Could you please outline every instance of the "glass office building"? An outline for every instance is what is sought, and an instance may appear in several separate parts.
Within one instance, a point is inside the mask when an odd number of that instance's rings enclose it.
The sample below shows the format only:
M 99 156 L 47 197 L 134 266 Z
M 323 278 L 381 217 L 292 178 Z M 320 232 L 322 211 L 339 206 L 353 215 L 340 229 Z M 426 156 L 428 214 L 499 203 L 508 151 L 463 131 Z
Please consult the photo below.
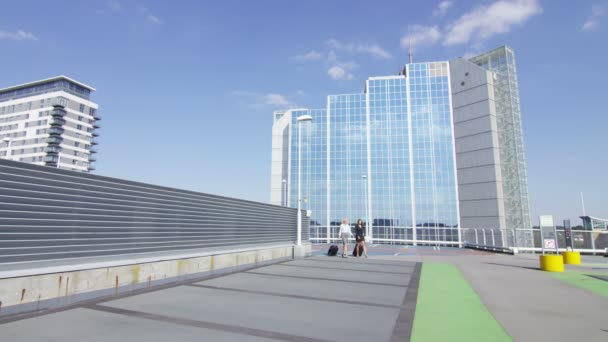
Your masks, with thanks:
M 273 128 L 271 186 L 271 203 L 297 207 L 299 188 L 302 208 L 311 211 L 311 237 L 313 242 L 327 242 L 337 238 L 338 225 L 344 217 L 352 223 L 360 217 L 367 222 L 369 236 L 377 243 L 433 244 L 461 244 L 463 233 L 472 229 L 515 229 L 519 231 L 513 244 L 517 246 L 532 246 L 526 162 L 514 51 L 506 45 L 470 59 L 459 58 L 445 62 L 409 63 L 399 75 L 368 78 L 363 94 L 329 95 L 325 109 L 295 109 L 275 112 Z M 298 121 L 302 116 L 311 116 L 312 120 Z
M 354 223 L 359 217 L 368 223 L 368 236 L 378 243 L 433 243 L 437 241 L 455 243 L 459 241 L 459 222 L 452 115 L 451 116 L 449 70 L 447 62 L 408 64 L 404 75 L 368 78 L 364 94 L 329 95 L 326 109 L 300 109 L 275 113 L 275 125 L 281 126 L 280 121 L 288 121 L 284 142 L 288 153 L 286 192 L 289 206 L 297 207 L 298 189 L 298 170 L 301 169 L 301 207 L 311 211 L 311 241 L 320 242 L 337 238 L 337 231 L 343 217 Z M 312 121 L 297 121 L 304 115 L 311 115 Z

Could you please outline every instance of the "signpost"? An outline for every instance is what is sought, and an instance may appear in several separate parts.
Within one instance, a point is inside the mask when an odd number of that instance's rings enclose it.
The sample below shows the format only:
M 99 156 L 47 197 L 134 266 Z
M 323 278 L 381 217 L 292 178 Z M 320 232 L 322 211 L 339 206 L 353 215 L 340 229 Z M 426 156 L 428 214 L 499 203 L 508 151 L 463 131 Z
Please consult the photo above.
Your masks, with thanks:
M 539 220 L 540 224 L 542 252 L 544 256 L 546 250 L 554 250 L 556 254 L 559 254 L 557 240 L 556 228 L 554 223 L 554 219 L 552 215 L 540 215 Z
M 572 234 L 570 221 L 569 219 L 565 219 L 563 222 L 565 239 L 566 248 L 573 249 L 572 240 Z
M 541 270 L 553 272 L 564 272 L 564 256 L 559 254 L 557 239 L 556 228 L 554 223 L 554 219 L 552 215 L 540 215 L 539 219 L 540 225 L 542 255 L 539 256 Z M 555 252 L 556 253 L 545 254 L 547 250 Z M 567 253 L 575 253 L 573 252 L 564 252 Z

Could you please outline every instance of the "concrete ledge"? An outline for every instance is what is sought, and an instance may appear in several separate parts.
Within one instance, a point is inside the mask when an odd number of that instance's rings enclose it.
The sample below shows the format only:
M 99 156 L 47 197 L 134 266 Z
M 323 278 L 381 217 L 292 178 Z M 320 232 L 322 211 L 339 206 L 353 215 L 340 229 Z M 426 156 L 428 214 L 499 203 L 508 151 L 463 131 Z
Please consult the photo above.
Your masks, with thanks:
M 294 250 L 293 257 L 294 259 L 310 257 L 312 254 L 312 244 L 308 243 L 299 246 L 297 245 L 294 246 Z
M 40 273 L 34 275 L 35 269 L 28 269 L 27 275 L 18 277 L 19 271 L 8 271 L 17 276 L 0 278 L 0 317 L 20 313 L 57 308 L 81 301 L 116 295 L 140 289 L 181 281 L 237 271 L 292 259 L 295 254 L 294 245 L 278 245 L 220 252 L 208 255 L 185 257 L 177 254 L 172 260 L 162 260 L 144 261 L 147 259 L 131 259 L 123 261 L 123 264 L 101 266 L 97 263 L 64 266 L 75 268 L 71 271 L 61 271 L 61 266 L 36 269 Z M 308 245 L 308 255 L 312 246 Z M 4 277 L 9 273 L 3 272 Z

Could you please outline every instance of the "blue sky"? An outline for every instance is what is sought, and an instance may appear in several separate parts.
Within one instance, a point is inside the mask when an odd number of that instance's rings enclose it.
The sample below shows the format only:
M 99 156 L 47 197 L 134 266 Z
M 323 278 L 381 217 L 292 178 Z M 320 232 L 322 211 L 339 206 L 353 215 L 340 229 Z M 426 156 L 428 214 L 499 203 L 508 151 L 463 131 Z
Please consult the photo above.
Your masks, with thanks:
M 533 221 L 542 213 L 554 214 L 559 223 L 564 217 L 580 224 L 580 191 L 584 192 L 587 214 L 608 218 L 608 183 L 606 175 L 608 168 L 608 112 L 605 106 L 608 44 L 608 0 L 580 1 L 489 0 L 485 1 L 243 1 L 23 1 L 2 1 L 0 13 L 0 88 L 62 74 L 98 88 L 92 99 L 100 104 L 100 113 L 103 117 L 96 174 L 116 177 L 260 201 L 269 201 L 272 110 L 293 106 L 323 108 L 328 94 L 362 92 L 366 77 L 395 74 L 407 60 L 408 31 L 414 46 L 414 61 L 448 60 L 456 57 L 474 55 L 507 43 L 515 49 L 518 67 Z

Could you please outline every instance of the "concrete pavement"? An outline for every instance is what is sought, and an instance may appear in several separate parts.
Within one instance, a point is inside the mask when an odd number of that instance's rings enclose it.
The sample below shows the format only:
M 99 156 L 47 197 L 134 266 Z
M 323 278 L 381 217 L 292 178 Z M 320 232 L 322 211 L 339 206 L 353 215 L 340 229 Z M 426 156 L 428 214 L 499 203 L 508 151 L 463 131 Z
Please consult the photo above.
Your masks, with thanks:
M 408 340 L 415 307 L 416 296 L 407 296 L 408 286 L 415 287 L 418 283 L 410 281 L 420 273 L 419 263 L 403 261 L 382 261 L 367 259 L 317 257 L 303 260 L 296 260 L 204 280 L 185 283 L 176 286 L 106 301 L 88 302 L 70 309 L 0 324 L 0 341 L 111 341 L 198 341 L 202 340 L 219 341 L 245 340 L 250 341 L 274 340 L 293 341 L 375 341 Z
M 221 276 L 209 277 L 86 303 L 47 314 L 33 314 L 0 320 L 0 341 L 201 341 L 258 341 L 271 340 L 294 341 L 407 341 L 412 330 L 446 328 L 442 340 L 480 340 L 480 329 L 474 331 L 479 322 L 471 312 L 480 308 L 478 315 L 487 309 L 486 326 L 494 326 L 493 331 L 504 329 L 506 339 L 521 341 L 608 341 L 608 282 L 601 280 L 608 275 L 608 259 L 597 257 L 583 257 L 586 266 L 567 266 L 567 273 L 577 275 L 566 280 L 552 274 L 538 270 L 538 255 L 511 256 L 463 249 L 395 246 L 369 246 L 370 259 L 329 257 L 323 255 L 328 246 L 318 245 L 312 258 L 295 260 Z M 422 308 L 418 292 L 432 287 L 433 292 L 451 290 L 442 294 L 446 300 L 433 303 L 432 310 L 416 310 Z M 423 312 L 428 322 L 424 324 L 414 320 L 415 313 Z M 442 264 L 447 267 L 432 267 L 435 271 L 425 273 L 425 266 Z M 414 334 L 413 336 L 437 336 L 437 334 Z M 418 290 L 419 281 L 427 286 Z

